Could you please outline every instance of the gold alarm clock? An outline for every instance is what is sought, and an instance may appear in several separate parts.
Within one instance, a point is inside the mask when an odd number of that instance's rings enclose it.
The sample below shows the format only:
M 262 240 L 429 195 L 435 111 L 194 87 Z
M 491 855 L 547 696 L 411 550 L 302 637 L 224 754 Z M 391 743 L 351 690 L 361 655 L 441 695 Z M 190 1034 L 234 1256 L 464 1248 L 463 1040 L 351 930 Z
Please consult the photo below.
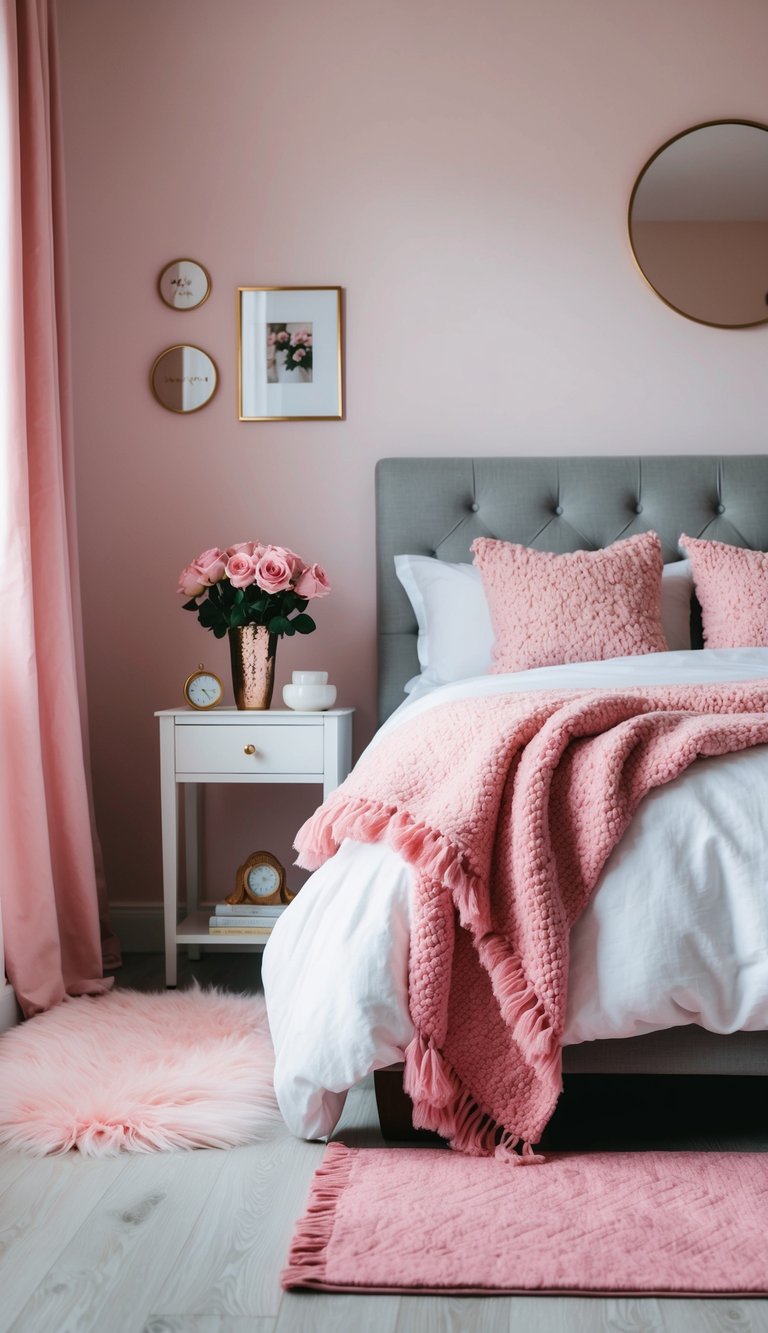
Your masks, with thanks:
M 255 903 L 261 905 L 270 905 L 290 902 L 294 895 L 287 890 L 285 869 L 276 857 L 266 851 L 256 851 L 237 870 L 235 889 L 225 900 L 227 904 Z
M 190 675 L 185 682 L 183 691 L 184 699 L 189 706 L 197 710 L 206 710 L 216 707 L 221 703 L 223 696 L 223 684 L 218 676 L 205 668 L 203 663 L 200 663 L 197 670 Z

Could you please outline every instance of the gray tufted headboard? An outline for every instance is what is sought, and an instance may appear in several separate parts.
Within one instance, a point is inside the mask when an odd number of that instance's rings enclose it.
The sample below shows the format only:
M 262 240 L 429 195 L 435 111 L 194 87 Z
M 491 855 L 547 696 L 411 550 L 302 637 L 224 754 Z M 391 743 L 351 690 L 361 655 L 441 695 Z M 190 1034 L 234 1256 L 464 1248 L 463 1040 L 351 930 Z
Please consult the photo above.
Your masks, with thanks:
M 768 457 L 762 455 L 523 458 L 397 458 L 380 460 L 376 469 L 378 647 L 379 653 L 379 718 L 382 722 L 402 700 L 404 683 L 418 672 L 416 623 L 408 600 L 395 574 L 394 556 L 399 553 L 427 554 L 452 562 L 471 561 L 469 546 L 476 536 L 491 536 L 558 553 L 600 547 L 651 528 L 660 534 L 666 562 L 680 557 L 676 545 L 681 532 L 768 551 Z

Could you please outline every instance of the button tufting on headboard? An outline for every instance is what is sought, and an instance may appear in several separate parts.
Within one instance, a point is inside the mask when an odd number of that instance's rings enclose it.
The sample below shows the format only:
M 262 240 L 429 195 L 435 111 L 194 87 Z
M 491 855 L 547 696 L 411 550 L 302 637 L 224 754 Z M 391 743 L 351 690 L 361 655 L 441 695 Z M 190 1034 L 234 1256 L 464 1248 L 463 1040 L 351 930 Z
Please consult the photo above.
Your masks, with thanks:
M 394 570 L 394 554 L 423 551 L 452 562 L 471 562 L 470 543 L 481 534 L 560 553 L 580 549 L 595 549 L 651 527 L 660 534 L 665 561 L 679 560 L 678 541 L 681 532 L 707 537 L 711 525 L 723 541 L 768 551 L 768 457 L 761 455 L 524 458 L 406 458 L 381 460 L 376 469 L 379 707 L 382 721 L 403 699 L 403 684 L 418 671 L 415 618 Z M 724 494 L 728 494 L 728 519 L 716 524 L 714 517 L 725 514 Z

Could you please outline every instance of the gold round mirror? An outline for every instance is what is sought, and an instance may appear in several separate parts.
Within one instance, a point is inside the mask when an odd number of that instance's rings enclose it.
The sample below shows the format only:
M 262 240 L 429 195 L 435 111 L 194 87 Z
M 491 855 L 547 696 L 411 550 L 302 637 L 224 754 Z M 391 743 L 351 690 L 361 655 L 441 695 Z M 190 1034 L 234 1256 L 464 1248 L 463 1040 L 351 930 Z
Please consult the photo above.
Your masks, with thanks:
M 207 300 L 211 290 L 211 278 L 203 265 L 190 259 L 181 258 L 170 262 L 162 271 L 158 280 L 158 290 L 162 300 L 170 307 L 179 310 L 187 310 L 197 308 Z
M 768 126 L 745 120 L 721 120 L 694 126 L 664 143 L 644 166 L 636 181 L 629 203 L 629 235 L 633 253 L 641 272 L 658 296 L 671 308 L 695 321 L 719 327 L 744 328 L 768 322 Z
M 152 390 L 159 403 L 169 410 L 179 413 L 191 413 L 199 410 L 207 404 L 215 393 L 218 379 L 216 366 L 211 357 L 200 348 L 190 345 L 178 345 L 166 349 L 157 357 L 152 367 L 150 378 Z

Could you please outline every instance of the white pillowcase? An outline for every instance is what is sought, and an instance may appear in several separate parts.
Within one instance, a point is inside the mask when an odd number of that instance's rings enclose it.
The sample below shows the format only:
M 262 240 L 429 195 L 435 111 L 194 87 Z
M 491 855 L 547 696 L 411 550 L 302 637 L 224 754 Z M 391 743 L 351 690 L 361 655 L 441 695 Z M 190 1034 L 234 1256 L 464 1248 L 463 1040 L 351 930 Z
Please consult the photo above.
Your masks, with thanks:
M 661 615 L 662 623 L 669 650 L 690 650 L 692 646 L 690 631 L 691 599 L 693 594 L 693 577 L 690 559 L 686 559 L 664 565 L 662 575 L 662 594 Z
M 491 668 L 494 633 L 479 570 L 473 564 L 448 562 L 422 555 L 396 555 L 395 560 L 396 573 L 410 600 L 418 625 L 417 646 L 421 675 L 410 680 L 404 689 L 408 694 L 418 683 L 430 686 L 437 686 L 473 676 L 487 674 Z M 663 566 L 661 620 L 669 650 L 690 649 L 690 605 L 693 588 L 690 561 L 684 560 Z

